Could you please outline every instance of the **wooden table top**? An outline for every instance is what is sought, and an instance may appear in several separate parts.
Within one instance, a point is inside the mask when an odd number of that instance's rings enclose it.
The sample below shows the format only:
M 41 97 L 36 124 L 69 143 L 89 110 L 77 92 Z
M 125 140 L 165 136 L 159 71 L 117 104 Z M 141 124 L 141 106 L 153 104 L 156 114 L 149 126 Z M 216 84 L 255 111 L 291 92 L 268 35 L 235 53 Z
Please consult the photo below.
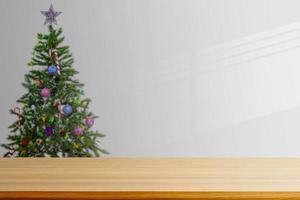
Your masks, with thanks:
M 152 191 L 161 192 L 165 191 L 190 192 L 227 192 L 268 191 L 277 192 L 300 191 L 300 159 L 292 158 L 66 158 L 62 159 L 56 158 L 2 158 L 0 161 L 0 191 L 93 191 L 97 192 L 102 191 L 108 192 L 115 191 Z
M 209 200 L 268 199 L 283 200 L 300 199 L 300 158 L 67 158 L 63 159 L 57 158 L 1 158 L 0 163 L 0 200 L 61 200 L 65 199 L 80 200 L 113 200 L 117 199 L 128 200 L 175 200 L 193 200 Z

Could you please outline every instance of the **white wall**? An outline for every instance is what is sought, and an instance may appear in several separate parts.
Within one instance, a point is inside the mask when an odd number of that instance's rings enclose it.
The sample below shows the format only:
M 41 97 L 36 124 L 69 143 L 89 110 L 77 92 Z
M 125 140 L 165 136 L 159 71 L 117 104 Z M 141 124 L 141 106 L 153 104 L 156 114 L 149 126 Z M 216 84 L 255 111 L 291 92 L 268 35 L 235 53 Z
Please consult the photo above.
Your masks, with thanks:
M 107 134 L 102 145 L 111 152 L 110 156 L 300 156 L 300 1 L 294 0 L 133 0 L 109 0 L 105 1 L 93 0 L 55 0 L 51 1 L 31 0 L 22 1 L 12 0 L 0 0 L 0 92 L 1 96 L 0 115 L 0 143 L 4 142 L 8 132 L 7 127 L 15 118 L 9 114 L 8 110 L 25 91 L 21 85 L 25 73 L 29 70 L 26 64 L 29 60 L 31 51 L 36 41 L 35 36 L 37 32 L 46 31 L 43 17 L 38 11 L 47 9 L 52 1 L 54 8 L 64 12 L 58 19 L 59 25 L 63 27 L 66 38 L 66 43 L 70 45 L 76 61 L 75 66 L 80 72 L 79 77 L 86 85 L 86 95 L 92 98 L 91 110 L 101 116 L 96 122 L 96 128 Z

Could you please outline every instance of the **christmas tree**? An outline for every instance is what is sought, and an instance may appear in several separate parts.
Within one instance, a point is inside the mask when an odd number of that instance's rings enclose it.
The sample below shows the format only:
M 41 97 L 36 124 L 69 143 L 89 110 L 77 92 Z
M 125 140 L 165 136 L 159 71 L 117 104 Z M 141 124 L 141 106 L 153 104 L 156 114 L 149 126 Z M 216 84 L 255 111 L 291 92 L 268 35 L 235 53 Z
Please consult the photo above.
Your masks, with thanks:
M 78 81 L 74 76 L 79 73 L 72 67 L 74 62 L 68 46 L 62 44 L 64 40 L 61 28 L 54 28 L 53 24 L 57 25 L 56 18 L 62 12 L 56 12 L 51 5 L 49 10 L 40 12 L 46 17 L 45 24 L 48 24 L 48 34 L 41 33 L 37 35 L 38 41 L 33 50 L 31 61 L 28 64 L 31 68 L 30 72 L 25 75 L 25 83 L 22 84 L 28 92 L 16 101 L 22 106 L 12 108 L 10 112 L 18 118 L 9 128 L 12 134 L 8 136 L 8 144 L 1 145 L 7 150 L 3 157 L 84 157 L 99 156 L 103 153 L 108 153 L 99 147 L 99 138 L 105 136 L 97 131 L 91 130 L 96 116 L 88 110 L 90 99 L 84 98 L 83 84 Z

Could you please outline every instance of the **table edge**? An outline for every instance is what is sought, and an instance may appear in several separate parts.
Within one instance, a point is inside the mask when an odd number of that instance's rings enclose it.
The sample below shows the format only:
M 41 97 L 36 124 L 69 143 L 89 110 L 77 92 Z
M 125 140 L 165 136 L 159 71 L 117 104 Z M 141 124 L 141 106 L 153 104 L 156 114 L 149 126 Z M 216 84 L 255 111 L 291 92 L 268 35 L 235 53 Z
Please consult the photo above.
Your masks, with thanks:
M 0 200 L 12 200 L 12 199 L 16 200 L 20 199 L 31 200 L 31 199 L 38 200 L 36 199 L 47 200 L 69 199 L 80 200 L 86 199 L 93 200 L 111 200 L 115 199 L 132 200 L 156 200 L 171 199 L 184 200 L 188 199 L 191 200 L 195 199 L 202 200 L 206 199 L 209 200 L 225 200 L 252 199 L 266 199 L 283 200 L 300 199 L 300 191 L 288 192 L 278 192 L 274 191 L 266 192 L 252 191 L 254 192 L 210 192 L 153 192 L 149 191 L 145 192 L 137 192 L 133 191 L 123 192 L 101 192 L 87 191 L 83 192 L 65 191 L 54 192 L 54 191 L 49 192 L 45 191 L 18 191 L 14 192 L 12 191 L 8 192 L 2 191 L 0 194 Z

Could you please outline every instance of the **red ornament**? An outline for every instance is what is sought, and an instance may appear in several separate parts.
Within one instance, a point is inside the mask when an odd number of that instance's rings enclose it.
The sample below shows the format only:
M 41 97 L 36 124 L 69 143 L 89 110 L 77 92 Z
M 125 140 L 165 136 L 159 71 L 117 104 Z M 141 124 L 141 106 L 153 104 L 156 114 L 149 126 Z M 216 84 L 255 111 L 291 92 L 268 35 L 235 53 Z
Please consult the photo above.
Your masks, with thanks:
M 27 138 L 23 138 L 21 142 L 22 147 L 23 146 L 27 146 L 29 143 L 29 139 Z

